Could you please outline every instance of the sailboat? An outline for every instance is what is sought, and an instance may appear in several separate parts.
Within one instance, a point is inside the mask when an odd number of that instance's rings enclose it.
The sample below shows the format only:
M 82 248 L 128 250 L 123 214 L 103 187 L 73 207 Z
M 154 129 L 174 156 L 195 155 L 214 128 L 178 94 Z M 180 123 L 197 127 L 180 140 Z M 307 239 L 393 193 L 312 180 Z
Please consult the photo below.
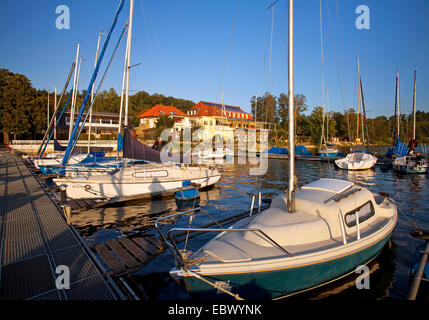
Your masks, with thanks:
M 190 215 L 190 211 L 158 218 L 155 225 L 176 259 L 176 267 L 170 271 L 170 275 L 199 298 L 215 296 L 222 293 L 230 295 L 237 299 L 278 299 L 302 292 L 331 282 L 356 271 L 357 267 L 367 264 L 377 256 L 389 240 L 395 227 L 398 217 L 396 205 L 393 200 L 383 196 L 374 194 L 367 189 L 348 181 L 332 179 L 320 179 L 298 188 L 295 175 L 294 134 L 294 100 L 289 98 L 289 190 L 273 199 L 269 208 L 256 215 L 252 215 L 253 209 L 247 218 L 238 221 L 229 228 L 176 228 L 169 230 L 167 237 L 157 225 L 161 220 L 184 214 Z M 174 232 L 184 232 L 203 231 L 220 233 L 195 252 L 179 249 L 174 240 Z M 293 19 L 293 0 L 289 0 L 289 96 L 294 96 Z
M 71 96 L 70 126 L 69 135 L 69 141 L 71 137 L 71 131 L 76 103 L 82 58 L 80 60 L 79 67 L 77 68 L 79 58 L 80 46 L 79 42 L 77 46 L 76 58 L 68 79 L 61 95 L 59 103 L 64 94 L 69 82 L 71 74 L 74 70 L 73 88 L 69 95 L 69 96 L 60 113 L 58 115 L 59 107 L 60 106 L 55 103 L 55 111 L 38 151 L 38 156 L 33 159 L 33 163 L 36 168 L 41 170 L 42 174 L 57 174 L 61 169 L 64 156 L 64 152 L 57 152 L 42 156 L 44 154 L 53 134 L 54 134 L 54 151 L 65 151 L 65 147 L 61 146 L 55 137 L 57 128 L 60 122 Z M 82 165 L 102 161 L 104 160 L 108 161 L 111 159 L 104 159 L 105 153 L 101 151 L 90 152 L 89 147 L 87 152 L 77 152 L 71 155 L 69 162 L 70 165 Z M 55 93 L 55 100 L 56 102 L 56 91 Z
M 389 167 L 393 165 L 393 160 L 398 157 L 402 157 L 407 155 L 408 151 L 407 147 L 400 139 L 400 117 L 399 94 L 399 73 L 397 70 L 396 75 L 395 100 L 395 109 L 396 131 L 396 139 L 394 139 L 394 145 L 390 148 L 389 148 L 387 154 L 386 152 L 386 157 L 392 161 L 388 163 Z
M 322 142 L 325 140 L 323 145 L 321 142 L 321 145 L 318 151 L 319 155 L 322 157 L 335 157 L 342 156 L 342 154 L 334 144 L 328 142 L 329 138 L 329 92 L 327 87 L 326 100 L 326 112 L 323 116 L 322 129 L 322 134 L 321 138 Z M 325 118 L 326 120 L 326 136 L 325 138 L 324 134 Z
M 425 159 L 421 154 L 416 151 L 416 148 L 418 143 L 416 139 L 416 68 L 414 71 L 414 80 L 413 103 L 413 137 L 409 144 L 407 155 L 403 156 L 396 157 L 393 161 L 393 170 L 397 172 L 404 173 L 426 173 L 428 170 L 428 165 Z M 399 140 L 399 134 L 398 137 Z
M 219 182 L 221 175 L 215 167 L 205 166 L 186 166 L 178 163 L 181 157 L 171 157 L 171 161 L 165 162 L 161 159 L 169 159 L 160 152 L 156 151 L 141 143 L 133 136 L 128 128 L 128 111 L 131 46 L 133 19 L 134 0 L 130 0 L 130 11 L 128 25 L 128 34 L 125 59 L 123 82 L 126 86 L 125 95 L 123 88 L 121 93 L 125 101 L 125 111 L 123 147 L 123 165 L 119 168 L 108 167 L 104 168 L 96 167 L 92 169 L 85 166 L 86 174 L 79 174 L 53 179 L 56 184 L 65 188 L 68 197 L 74 199 L 111 199 L 112 201 L 130 197 L 157 196 L 175 192 L 186 186 L 191 185 L 203 188 Z M 77 127 L 80 122 L 80 117 L 84 110 L 85 103 L 84 101 L 71 136 L 76 136 Z M 145 163 L 128 165 L 126 159 L 144 160 Z M 69 141 L 68 152 L 72 151 L 73 141 Z M 65 158 L 62 164 L 65 168 L 67 158 Z
M 363 91 L 359 65 L 359 59 L 357 58 L 359 88 L 357 108 L 357 126 L 356 142 L 362 143 L 352 148 L 351 153 L 347 154 L 347 156 L 343 158 L 335 160 L 335 164 L 341 169 L 350 170 L 364 170 L 373 168 L 377 162 L 378 159 L 367 151 L 364 146 L 365 140 L 365 111 Z M 363 112 L 361 119 L 362 125 L 362 139 L 359 138 L 359 112 L 360 102 L 361 104 L 361 109 Z

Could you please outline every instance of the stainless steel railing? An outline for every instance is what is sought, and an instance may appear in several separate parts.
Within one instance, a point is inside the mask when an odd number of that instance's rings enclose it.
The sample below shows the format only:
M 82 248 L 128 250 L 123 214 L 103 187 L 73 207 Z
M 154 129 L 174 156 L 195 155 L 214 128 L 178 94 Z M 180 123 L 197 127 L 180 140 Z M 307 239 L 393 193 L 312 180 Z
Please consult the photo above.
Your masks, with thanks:
M 196 208 L 173 214 L 167 216 L 159 217 L 155 222 L 155 227 L 173 255 L 178 265 L 182 267 L 186 270 L 188 265 L 187 257 L 182 254 L 186 249 L 189 237 L 189 233 L 194 232 L 204 233 L 207 232 L 251 232 L 259 234 L 268 242 L 288 256 L 294 256 L 280 245 L 263 231 L 261 229 L 253 228 L 225 228 L 215 219 L 204 210 L 201 207 Z M 193 214 L 196 212 L 202 212 L 220 228 L 190 228 L 192 227 L 184 228 L 178 227 L 170 229 L 167 233 L 167 235 L 162 231 L 159 225 L 160 221 L 192 213 Z M 186 232 L 185 243 L 185 249 L 180 250 L 174 238 L 173 232 Z M 193 215 L 190 218 L 189 225 L 192 225 Z

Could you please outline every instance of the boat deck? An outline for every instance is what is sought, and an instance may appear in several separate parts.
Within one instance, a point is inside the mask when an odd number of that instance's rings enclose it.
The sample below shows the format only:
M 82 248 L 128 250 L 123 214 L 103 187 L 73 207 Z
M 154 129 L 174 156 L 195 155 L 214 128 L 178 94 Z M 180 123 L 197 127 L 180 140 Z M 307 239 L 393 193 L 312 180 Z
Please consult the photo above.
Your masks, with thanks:
M 94 299 L 98 300 L 117 299 L 120 295 L 112 282 L 103 275 L 104 271 L 87 250 L 84 243 L 71 227 L 67 224 L 59 207 L 54 203 L 24 164 L 20 158 L 7 152 L 0 152 L 0 300 L 46 299 L 51 300 L 83 300 Z M 63 271 L 56 272 L 58 266 L 67 266 L 69 270 L 69 289 L 56 287 L 61 275 L 65 275 Z

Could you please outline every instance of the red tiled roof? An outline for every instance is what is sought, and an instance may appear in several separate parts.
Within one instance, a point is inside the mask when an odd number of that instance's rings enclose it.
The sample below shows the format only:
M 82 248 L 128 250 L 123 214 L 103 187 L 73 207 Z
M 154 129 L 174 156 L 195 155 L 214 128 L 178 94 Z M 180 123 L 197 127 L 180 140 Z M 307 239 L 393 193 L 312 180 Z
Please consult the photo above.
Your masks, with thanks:
M 175 107 L 173 106 L 155 105 L 155 106 L 148 110 L 141 113 L 138 117 L 139 118 L 152 117 L 156 117 L 164 115 L 179 116 L 186 116 L 186 114 Z
M 187 116 L 222 116 L 223 110 L 225 111 L 225 116 L 229 118 L 242 119 L 250 120 L 254 120 L 252 116 L 248 113 L 244 112 L 240 107 L 234 106 L 224 105 L 203 101 L 201 101 L 191 108 L 191 112 Z M 192 110 L 198 110 L 194 115 L 192 112 Z

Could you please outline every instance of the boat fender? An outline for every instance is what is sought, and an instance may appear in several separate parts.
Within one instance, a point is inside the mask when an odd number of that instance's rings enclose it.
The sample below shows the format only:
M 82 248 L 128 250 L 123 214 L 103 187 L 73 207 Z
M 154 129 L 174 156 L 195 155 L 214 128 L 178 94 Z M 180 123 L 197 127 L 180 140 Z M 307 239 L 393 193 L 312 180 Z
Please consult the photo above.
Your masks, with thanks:
M 198 190 L 196 189 L 189 189 L 185 190 L 177 191 L 175 194 L 175 198 L 180 201 L 187 201 L 199 198 L 200 194 Z

